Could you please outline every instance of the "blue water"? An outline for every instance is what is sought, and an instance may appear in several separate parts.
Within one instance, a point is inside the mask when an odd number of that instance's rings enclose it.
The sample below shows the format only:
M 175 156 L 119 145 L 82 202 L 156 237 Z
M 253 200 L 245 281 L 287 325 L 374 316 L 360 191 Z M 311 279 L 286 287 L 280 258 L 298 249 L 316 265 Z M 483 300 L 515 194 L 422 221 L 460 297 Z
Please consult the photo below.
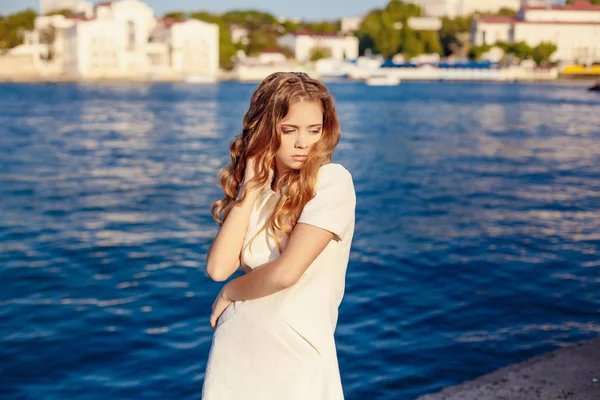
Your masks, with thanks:
M 346 399 L 411 399 L 568 344 L 600 335 L 600 95 L 586 92 L 583 84 L 402 83 L 399 87 L 368 87 L 358 83 L 332 83 L 344 134 L 334 158 L 353 173 L 358 198 L 356 230 L 336 338 Z M 210 214 L 211 203 L 221 197 L 216 182 L 217 170 L 228 161 L 228 142 L 239 129 L 254 84 L 224 83 L 216 85 L 148 84 L 48 85 L 0 84 L 0 399 L 199 399 L 212 332 L 209 322 L 210 307 L 222 284 L 211 281 L 204 272 L 206 251 L 218 229 Z

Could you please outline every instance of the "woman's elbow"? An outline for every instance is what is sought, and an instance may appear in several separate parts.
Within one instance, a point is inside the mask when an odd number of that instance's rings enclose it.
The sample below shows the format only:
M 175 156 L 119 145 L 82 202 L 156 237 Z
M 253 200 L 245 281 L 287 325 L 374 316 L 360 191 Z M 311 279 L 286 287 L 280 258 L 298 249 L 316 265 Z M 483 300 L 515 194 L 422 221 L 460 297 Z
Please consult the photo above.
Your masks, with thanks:
M 222 268 L 220 268 L 212 263 L 208 263 L 207 265 L 206 272 L 207 274 L 213 281 L 217 282 L 221 282 L 226 280 L 230 275 L 225 273 Z
M 286 289 L 294 285 L 298 282 L 298 278 L 292 274 L 287 273 L 289 274 L 279 276 L 279 279 L 277 279 L 277 283 L 279 287 L 281 290 Z

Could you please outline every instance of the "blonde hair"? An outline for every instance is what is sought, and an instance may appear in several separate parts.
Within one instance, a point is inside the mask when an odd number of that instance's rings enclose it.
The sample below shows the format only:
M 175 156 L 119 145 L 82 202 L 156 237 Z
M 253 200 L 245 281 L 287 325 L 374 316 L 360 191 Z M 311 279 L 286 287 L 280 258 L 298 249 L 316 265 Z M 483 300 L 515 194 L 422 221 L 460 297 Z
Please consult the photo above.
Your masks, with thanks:
M 248 159 L 254 158 L 257 172 L 255 178 L 248 183 L 248 189 L 264 186 L 269 178 L 269 170 L 274 163 L 275 155 L 281 144 L 280 122 L 286 117 L 292 104 L 301 101 L 316 101 L 320 103 L 323 113 L 323 126 L 321 138 L 311 147 L 308 157 L 300 170 L 288 169 L 279 177 L 282 187 L 288 187 L 281 194 L 272 214 L 260 231 L 252 238 L 252 242 L 262 230 L 268 228 L 289 235 L 296 223 L 305 205 L 314 195 L 318 171 L 321 166 L 331 162 L 333 152 L 340 139 L 340 128 L 332 95 L 322 83 L 304 73 L 277 72 L 265 78 L 252 95 L 249 107 L 243 118 L 243 132 L 232 139 L 230 146 L 231 163 L 220 171 L 220 183 L 226 196 L 213 204 L 211 211 L 214 219 L 220 227 L 234 205 L 244 200 L 246 192 L 237 200 Z M 273 234 L 280 253 L 282 249 L 278 236 Z

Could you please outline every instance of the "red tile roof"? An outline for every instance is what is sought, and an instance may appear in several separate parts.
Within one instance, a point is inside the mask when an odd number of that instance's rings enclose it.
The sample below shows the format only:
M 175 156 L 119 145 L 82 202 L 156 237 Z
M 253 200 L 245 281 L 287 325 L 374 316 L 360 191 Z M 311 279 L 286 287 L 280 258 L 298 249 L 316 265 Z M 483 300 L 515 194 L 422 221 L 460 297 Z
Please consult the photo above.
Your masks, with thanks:
M 483 17 L 477 20 L 478 22 L 491 23 L 514 23 L 518 21 L 518 19 L 513 17 L 501 16 L 490 16 L 486 17 Z
M 169 28 L 175 24 L 184 22 L 186 21 L 185 19 L 181 19 L 170 17 L 165 17 L 157 20 L 160 25 L 164 28 Z
M 525 10 L 544 10 L 567 11 L 600 11 L 600 5 L 591 4 L 588 0 L 577 0 L 573 4 L 567 5 L 553 4 L 545 6 L 523 6 L 522 8 Z
M 299 31 L 294 33 L 293 32 L 294 36 L 301 36 L 320 37 L 341 38 L 345 37 L 346 36 L 336 33 L 317 33 L 305 31 Z
M 113 3 L 115 2 L 113 1 L 103 1 L 105 2 L 101 2 L 94 5 L 95 8 L 103 6 L 109 6 Z
M 92 18 L 88 18 L 84 16 L 67 16 L 66 19 L 80 21 L 88 21 L 92 20 Z
M 483 23 L 488 23 L 495 24 L 493 23 L 503 24 L 507 23 L 512 24 L 542 24 L 546 25 L 550 24 L 555 25 L 600 25 L 600 20 L 599 22 L 593 21 L 545 21 L 527 20 L 523 20 L 515 18 L 505 17 L 486 17 L 476 20 L 476 22 Z

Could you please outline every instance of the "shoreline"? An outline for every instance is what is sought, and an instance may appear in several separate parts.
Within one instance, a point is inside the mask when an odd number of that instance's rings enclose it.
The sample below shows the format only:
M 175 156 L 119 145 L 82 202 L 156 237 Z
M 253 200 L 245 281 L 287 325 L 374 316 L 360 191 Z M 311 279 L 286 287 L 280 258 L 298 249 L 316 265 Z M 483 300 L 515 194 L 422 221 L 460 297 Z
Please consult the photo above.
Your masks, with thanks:
M 572 400 L 600 400 L 600 337 L 586 342 L 572 344 L 526 361 L 505 367 L 470 381 L 446 388 L 436 393 L 421 396 L 416 400 L 535 400 L 565 399 Z
M 149 79 L 113 78 L 91 79 L 75 79 L 59 77 L 44 77 L 32 76 L 15 78 L 15 77 L 0 76 L 0 83 L 45 84 L 108 84 L 115 83 L 144 84 L 153 83 L 157 84 L 164 83 L 186 83 L 192 85 L 212 85 L 227 82 L 250 83 L 260 82 L 260 80 L 241 80 L 228 77 L 218 78 L 213 82 L 189 82 L 184 79 Z M 403 79 L 402 84 L 407 82 L 414 83 L 456 82 L 499 83 L 566 83 L 593 84 L 600 81 L 600 76 L 598 77 L 561 77 L 554 79 L 525 79 L 503 80 L 477 79 L 432 79 L 428 80 L 410 79 Z M 325 82 L 341 82 L 345 83 L 360 82 L 364 82 L 364 80 L 358 79 L 331 79 L 326 78 L 318 78 Z

